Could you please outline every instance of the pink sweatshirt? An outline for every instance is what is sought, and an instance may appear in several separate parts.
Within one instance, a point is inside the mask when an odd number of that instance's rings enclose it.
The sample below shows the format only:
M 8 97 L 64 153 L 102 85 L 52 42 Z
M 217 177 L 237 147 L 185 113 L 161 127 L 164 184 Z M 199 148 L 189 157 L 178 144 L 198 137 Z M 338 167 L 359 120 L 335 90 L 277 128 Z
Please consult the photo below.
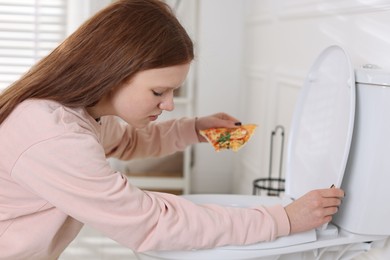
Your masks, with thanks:
M 166 155 L 183 149 L 187 146 L 198 142 L 193 119 L 182 119 L 153 124 L 143 129 L 136 129 L 119 123 L 115 117 L 103 117 L 101 126 L 83 109 L 72 109 L 51 101 L 37 100 L 31 100 L 21 103 L 0 126 L 0 259 L 56 259 L 66 247 L 76 236 L 84 224 L 91 226 L 123 245 L 136 251 L 208 248 L 230 244 L 235 245 L 249 244 L 261 241 L 268 241 L 289 233 L 289 221 L 282 206 L 264 207 L 260 206 L 252 209 L 227 208 L 215 205 L 196 205 L 178 196 L 167 194 L 143 191 L 130 184 L 122 174 L 111 169 L 105 157 L 112 156 L 126 160 L 137 157 Z

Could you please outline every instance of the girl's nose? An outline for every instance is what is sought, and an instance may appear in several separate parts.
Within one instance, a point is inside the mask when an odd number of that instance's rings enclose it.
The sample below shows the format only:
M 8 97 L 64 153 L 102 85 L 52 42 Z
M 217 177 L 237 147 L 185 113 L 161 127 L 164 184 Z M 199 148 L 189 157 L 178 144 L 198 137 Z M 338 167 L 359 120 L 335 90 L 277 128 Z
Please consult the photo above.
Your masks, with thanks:
M 168 97 L 162 101 L 159 105 L 159 109 L 169 111 L 173 111 L 175 107 L 174 108 L 173 94 L 172 96 Z

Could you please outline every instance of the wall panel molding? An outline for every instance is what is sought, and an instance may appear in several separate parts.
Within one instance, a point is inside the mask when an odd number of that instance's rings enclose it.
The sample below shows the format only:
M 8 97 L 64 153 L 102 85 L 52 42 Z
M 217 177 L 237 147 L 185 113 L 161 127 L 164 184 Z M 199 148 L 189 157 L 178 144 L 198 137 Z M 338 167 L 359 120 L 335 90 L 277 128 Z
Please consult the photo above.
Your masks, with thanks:
M 269 13 L 262 13 L 257 15 L 249 17 L 245 22 L 246 26 L 256 26 L 267 25 L 272 23 L 275 22 L 275 19 L 273 14 Z
M 250 66 L 246 66 L 244 70 L 245 72 L 245 76 L 252 79 L 265 80 L 267 76 L 268 72 L 267 69 L 263 68 L 256 67 Z
M 305 79 L 305 75 L 303 72 L 298 74 L 296 73 L 284 71 L 280 71 L 280 70 L 275 73 L 276 78 L 275 80 L 277 84 L 277 86 L 286 86 L 299 89 L 302 87 Z
M 305 76 L 303 72 L 298 73 L 290 72 L 283 70 L 278 70 L 275 75 L 275 101 L 274 99 L 275 109 L 276 113 L 272 116 L 276 120 L 275 124 L 280 124 L 284 125 L 288 130 L 289 124 L 291 118 L 286 118 L 287 114 L 290 117 L 292 113 L 295 106 L 296 98 L 298 97 L 301 90 L 304 84 Z
M 313 18 L 317 18 L 325 16 L 346 15 L 365 13 L 377 12 L 381 12 L 390 10 L 390 1 L 386 0 L 363 1 L 355 0 L 330 0 L 326 1 L 308 0 L 296 0 L 294 1 L 279 1 L 279 10 L 278 15 L 279 19 L 284 20 Z

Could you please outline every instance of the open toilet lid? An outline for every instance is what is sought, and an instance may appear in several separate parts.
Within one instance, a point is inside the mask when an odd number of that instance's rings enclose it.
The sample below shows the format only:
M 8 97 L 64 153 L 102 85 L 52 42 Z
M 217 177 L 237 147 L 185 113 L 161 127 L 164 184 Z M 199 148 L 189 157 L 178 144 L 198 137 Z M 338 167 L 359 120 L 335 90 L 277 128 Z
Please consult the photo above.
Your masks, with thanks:
M 295 199 L 314 189 L 329 188 L 333 183 L 336 187 L 340 187 L 347 162 L 352 136 L 355 111 L 355 85 L 354 72 L 349 58 L 345 51 L 339 46 L 330 46 L 323 51 L 316 60 L 309 71 L 295 109 L 292 122 L 287 151 L 286 174 L 286 195 Z

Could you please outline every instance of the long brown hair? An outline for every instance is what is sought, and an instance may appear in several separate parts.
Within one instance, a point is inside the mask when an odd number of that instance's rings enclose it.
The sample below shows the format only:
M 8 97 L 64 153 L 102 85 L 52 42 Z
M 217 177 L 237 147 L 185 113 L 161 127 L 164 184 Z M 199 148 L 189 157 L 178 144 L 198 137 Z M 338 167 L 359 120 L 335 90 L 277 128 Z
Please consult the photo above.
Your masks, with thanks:
M 190 62 L 194 57 L 192 41 L 169 7 L 159 0 L 119 0 L 99 12 L 87 21 L 53 51 L 34 66 L 23 76 L 4 91 L 0 96 L 0 124 L 4 121 L 16 106 L 23 101 L 30 98 L 45 99 L 53 100 L 70 107 L 89 107 L 95 104 L 112 89 L 119 86 L 125 81 L 129 80 L 138 72 L 149 69 L 166 67 Z

